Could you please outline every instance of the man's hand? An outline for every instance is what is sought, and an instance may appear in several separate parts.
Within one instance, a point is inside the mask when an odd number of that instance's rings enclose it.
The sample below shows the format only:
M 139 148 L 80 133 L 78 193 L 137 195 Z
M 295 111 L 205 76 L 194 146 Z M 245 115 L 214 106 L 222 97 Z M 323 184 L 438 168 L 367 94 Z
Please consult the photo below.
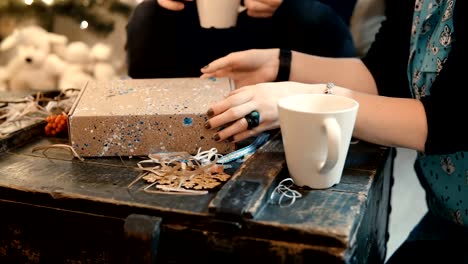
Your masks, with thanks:
M 283 0 L 244 0 L 244 4 L 247 10 L 247 14 L 252 17 L 261 18 L 267 18 L 272 17 L 275 12 L 281 4 L 282 4 Z M 162 0 L 157 0 L 160 1 L 164 1 Z M 163 0 L 166 1 L 168 0 Z
M 168 10 L 177 11 L 183 10 L 185 6 L 184 1 L 194 1 L 192 0 L 157 0 L 158 4 L 162 7 L 168 9 Z

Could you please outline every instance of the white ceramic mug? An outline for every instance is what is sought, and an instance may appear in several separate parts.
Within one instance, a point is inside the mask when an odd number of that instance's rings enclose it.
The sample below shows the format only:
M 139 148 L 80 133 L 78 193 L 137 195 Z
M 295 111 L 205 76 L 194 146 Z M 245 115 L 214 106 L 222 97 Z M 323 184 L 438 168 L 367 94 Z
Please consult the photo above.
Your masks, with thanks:
M 240 4 L 240 0 L 196 0 L 197 7 L 200 24 L 201 27 L 206 28 L 215 28 L 219 29 L 226 28 L 235 27 L 237 22 L 238 13 L 244 9 Z
M 290 175 L 296 185 L 305 186 L 316 189 L 323 189 L 331 187 L 340 182 L 359 106 L 355 100 L 341 96 L 325 94 L 299 94 L 283 98 L 278 101 L 279 118 L 287 165 Z

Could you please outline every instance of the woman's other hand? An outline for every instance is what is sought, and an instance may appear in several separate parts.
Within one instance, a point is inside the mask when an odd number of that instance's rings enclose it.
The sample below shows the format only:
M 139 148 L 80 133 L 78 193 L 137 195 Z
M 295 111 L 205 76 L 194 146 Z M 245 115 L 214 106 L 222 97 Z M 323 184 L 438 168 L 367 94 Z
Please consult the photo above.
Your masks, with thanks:
M 247 15 L 257 18 L 267 18 L 272 17 L 275 12 L 279 7 L 282 4 L 283 0 L 245 0 L 244 3 L 245 8 L 246 7 L 247 11 Z
M 275 80 L 277 75 L 279 64 L 279 49 L 254 49 L 250 50 L 231 53 L 224 57 L 217 59 L 201 69 L 202 74 L 201 78 L 218 77 L 229 77 L 235 81 L 237 87 L 242 87 L 248 85 L 252 85 L 264 82 L 271 82 Z
M 168 9 L 168 10 L 177 11 L 183 10 L 185 6 L 184 2 L 190 2 L 194 0 L 157 0 L 158 4 L 162 7 Z
M 275 83 L 263 83 L 255 85 L 242 87 L 242 88 L 232 91 L 228 97 L 212 105 L 207 114 L 210 118 L 204 126 L 208 129 L 215 129 L 224 128 L 216 133 L 213 138 L 218 141 L 228 140 L 236 142 L 256 135 L 264 131 L 274 129 L 279 127 L 279 122 L 277 104 L 278 99 L 290 95 L 304 93 L 322 93 L 325 87 L 322 83 L 313 85 L 294 82 L 277 82 Z M 247 120 L 243 117 L 256 110 L 260 115 L 259 125 L 249 130 Z

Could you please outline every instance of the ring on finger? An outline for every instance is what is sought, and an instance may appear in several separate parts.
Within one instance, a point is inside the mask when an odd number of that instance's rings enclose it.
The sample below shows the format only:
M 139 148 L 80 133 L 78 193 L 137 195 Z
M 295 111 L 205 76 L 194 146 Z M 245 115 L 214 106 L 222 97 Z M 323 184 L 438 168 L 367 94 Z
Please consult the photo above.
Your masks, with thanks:
M 248 125 L 247 129 L 249 130 L 254 128 L 258 126 L 260 123 L 260 115 L 258 111 L 252 111 L 252 112 L 248 114 L 244 117 L 246 120 Z

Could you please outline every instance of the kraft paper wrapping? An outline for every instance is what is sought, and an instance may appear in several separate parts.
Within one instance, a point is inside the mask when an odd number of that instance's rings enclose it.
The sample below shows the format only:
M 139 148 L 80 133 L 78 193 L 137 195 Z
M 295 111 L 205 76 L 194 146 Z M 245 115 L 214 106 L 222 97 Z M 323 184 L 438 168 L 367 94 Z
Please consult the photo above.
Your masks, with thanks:
M 151 153 L 184 151 L 194 155 L 199 150 L 208 150 L 214 147 L 222 154 L 234 151 L 235 144 L 226 142 L 215 142 L 212 138 L 216 131 L 204 129 L 204 124 L 208 119 L 206 112 L 210 105 L 227 96 L 234 87 L 232 80 L 225 78 L 211 79 L 189 78 L 175 78 L 171 79 L 133 79 L 117 80 L 106 82 L 90 82 L 83 89 L 69 115 L 69 133 L 71 144 L 80 155 L 85 157 L 122 156 L 146 156 Z

